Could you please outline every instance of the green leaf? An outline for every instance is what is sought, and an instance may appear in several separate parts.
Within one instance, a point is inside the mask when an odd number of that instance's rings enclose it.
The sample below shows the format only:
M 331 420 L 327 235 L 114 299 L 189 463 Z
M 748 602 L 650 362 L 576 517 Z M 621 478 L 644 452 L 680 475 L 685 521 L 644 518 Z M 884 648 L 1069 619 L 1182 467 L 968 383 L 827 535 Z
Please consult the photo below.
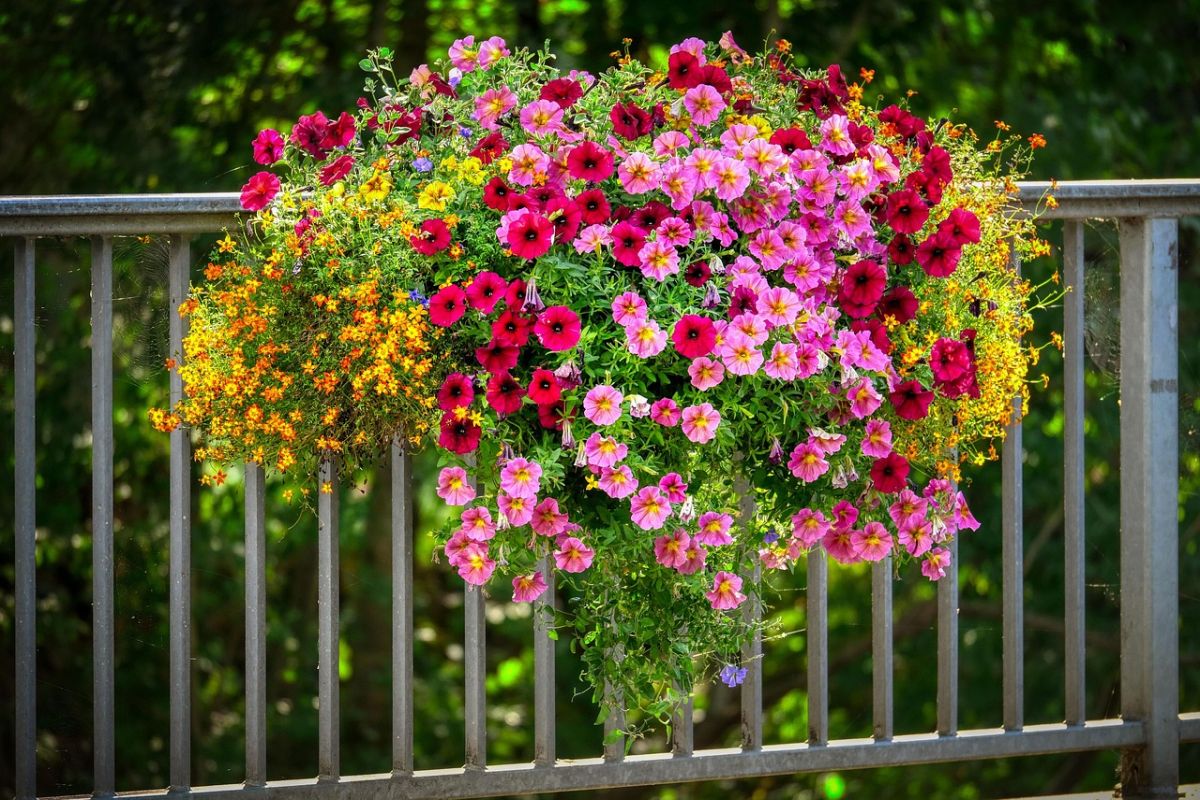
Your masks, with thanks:
M 373 67 L 372 62 L 368 59 L 364 58 L 359 61 L 359 68 L 364 71 L 369 72 L 373 71 Z
M 617 729 L 612 730 L 604 737 L 603 744 L 606 745 L 614 744 L 620 741 L 624 735 L 624 731 Z

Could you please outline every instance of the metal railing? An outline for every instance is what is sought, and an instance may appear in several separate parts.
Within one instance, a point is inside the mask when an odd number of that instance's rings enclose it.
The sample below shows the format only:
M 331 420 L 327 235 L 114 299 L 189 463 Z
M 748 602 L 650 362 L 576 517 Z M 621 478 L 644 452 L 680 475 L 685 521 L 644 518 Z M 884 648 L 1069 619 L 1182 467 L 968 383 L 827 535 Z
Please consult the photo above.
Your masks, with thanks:
M 241 800 L 248 788 L 277 799 L 305 796 L 449 798 L 602 788 L 1079 751 L 1123 749 L 1123 796 L 1176 796 L 1181 741 L 1200 741 L 1200 712 L 1179 714 L 1178 603 L 1177 218 L 1200 213 L 1200 180 L 1072 181 L 1053 186 L 1057 207 L 1039 205 L 1049 184 L 1021 184 L 1021 202 L 1042 209 L 1042 219 L 1064 219 L 1065 284 L 1081 290 L 1084 274 L 1083 219 L 1097 217 L 1118 219 L 1121 263 L 1121 718 L 1088 720 L 1084 700 L 1084 292 L 1071 290 L 1064 299 L 1065 453 L 1065 722 L 1024 725 L 1021 420 L 1011 426 L 1002 457 L 1003 627 L 1003 728 L 971 730 L 958 729 L 958 577 L 956 556 L 937 590 L 937 727 L 933 734 L 894 734 L 892 668 L 892 574 L 890 557 L 872 569 L 873 738 L 829 740 L 826 560 L 819 551 L 808 559 L 808 741 L 765 746 L 759 641 L 747 647 L 740 748 L 693 750 L 690 717 L 678 718 L 671 753 L 626 756 L 620 742 L 606 744 L 602 758 L 570 760 L 556 758 L 554 651 L 543 614 L 535 614 L 535 756 L 532 764 L 488 765 L 485 718 L 485 596 L 476 586 L 465 589 L 465 766 L 455 769 L 413 770 L 413 516 L 410 455 L 397 445 L 392 448 L 392 770 L 376 775 L 341 776 L 339 750 L 337 494 L 319 494 L 318 574 L 319 725 L 318 778 L 311 780 L 268 781 L 266 745 L 265 501 L 262 470 L 247 464 L 245 483 L 246 768 L 244 785 L 192 787 L 190 771 L 190 443 L 184 430 L 170 435 L 170 792 Z M 239 204 L 235 194 L 191 195 L 0 198 L 0 236 L 15 237 L 15 363 L 16 793 L 20 800 L 36 796 L 35 477 L 35 269 L 37 236 L 89 236 L 92 242 L 92 290 L 94 797 L 115 794 L 112 364 L 112 236 L 169 233 L 169 303 L 173 309 L 186 297 L 191 259 L 189 234 L 217 231 L 232 220 Z M 171 313 L 170 352 L 178 358 L 187 322 Z M 179 377 L 171 375 L 171 403 L 183 394 Z M 334 465 L 324 464 L 321 481 L 334 478 Z M 605 725 L 610 731 L 623 723 L 614 714 Z M 552 586 L 540 602 L 554 602 Z

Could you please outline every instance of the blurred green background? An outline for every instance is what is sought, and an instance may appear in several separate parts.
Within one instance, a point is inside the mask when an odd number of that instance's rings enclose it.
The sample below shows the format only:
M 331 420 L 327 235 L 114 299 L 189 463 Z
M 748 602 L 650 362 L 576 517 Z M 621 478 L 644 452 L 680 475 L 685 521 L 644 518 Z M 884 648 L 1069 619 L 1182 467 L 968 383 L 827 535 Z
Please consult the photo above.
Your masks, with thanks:
M 913 88 L 912 107 L 921 114 L 964 121 L 988 138 L 997 119 L 1049 139 L 1031 178 L 1200 177 L 1200 1 L 835 0 L 539 0 L 8 0 L 0 5 L 0 194 L 233 191 L 253 172 L 248 142 L 262 125 L 286 129 L 299 113 L 352 109 L 363 80 L 356 63 L 368 46 L 389 45 L 405 69 L 441 53 L 461 34 L 502 35 L 512 44 L 538 45 L 550 38 L 561 67 L 601 70 L 626 36 L 639 57 L 664 64 L 667 46 L 687 36 L 714 38 L 731 29 L 742 46 L 755 49 L 774 32 L 790 40 L 801 65 L 876 69 L 873 89 L 895 99 Z M 39 792 L 46 795 L 91 791 L 89 304 L 85 242 L 44 240 L 38 244 L 38 634 Z M 118 789 L 161 787 L 167 783 L 167 441 L 145 423 L 145 409 L 166 399 L 166 242 L 117 241 L 115 335 Z M 1112 223 L 1088 223 L 1088 710 L 1091 717 L 1115 716 L 1119 707 L 1117 237 Z M 242 655 L 242 507 L 239 475 L 222 488 L 193 490 L 194 783 L 237 783 L 243 778 Z M 342 508 L 342 773 L 383 772 L 389 768 L 390 548 L 386 494 L 369 488 L 388 479 L 383 469 L 347 487 Z M 274 780 L 316 774 L 315 521 L 271 498 L 269 541 L 269 773 Z M 1029 723 L 1063 720 L 1061 363 L 1049 350 L 1038 369 L 1049 376 L 1026 421 L 1026 715 Z M 1117 756 L 1106 753 L 888 769 L 610 792 L 604 796 L 806 798 L 877 797 L 998 797 L 1112 787 Z M 462 764 L 462 617 L 459 579 L 433 560 L 429 538 L 420 533 L 416 585 L 417 767 Z M 985 526 L 962 545 L 961 728 L 998 726 L 1001 712 L 999 472 L 993 465 L 971 474 L 970 499 Z M 1200 449 L 1197 445 L 1200 324 L 1186 311 L 1200 301 L 1195 219 L 1181 222 L 1181 475 L 1180 526 L 1182 705 L 1200 710 Z M 532 654 L 529 614 L 498 591 L 489 606 L 489 760 L 498 763 L 532 758 Z M 831 735 L 871 734 L 869 575 L 860 568 L 830 570 Z M 0 268 L 0 661 L 0 794 L 12 794 L 12 304 L 11 256 Z M 910 569 L 896 586 L 896 731 L 927 732 L 934 727 L 935 655 L 933 588 Z M 768 743 L 803 740 L 805 731 L 803 574 L 778 576 L 776 615 L 791 635 L 768 642 L 764 664 Z M 578 661 L 559 642 L 559 753 L 564 757 L 598 755 L 601 735 L 577 677 Z M 697 748 L 738 741 L 738 693 L 719 685 L 703 689 L 697 701 Z M 418 526 L 427 530 L 435 510 L 428 466 L 422 462 Z M 1200 781 L 1200 747 L 1183 753 L 1184 781 Z M 1042 340 L 1062 322 L 1053 310 L 1038 320 Z M 1056 270 L 1056 257 L 1025 267 L 1036 278 Z M 662 749 L 664 740 L 649 738 L 637 750 Z M 202 238 L 193 249 L 199 264 L 208 244 Z

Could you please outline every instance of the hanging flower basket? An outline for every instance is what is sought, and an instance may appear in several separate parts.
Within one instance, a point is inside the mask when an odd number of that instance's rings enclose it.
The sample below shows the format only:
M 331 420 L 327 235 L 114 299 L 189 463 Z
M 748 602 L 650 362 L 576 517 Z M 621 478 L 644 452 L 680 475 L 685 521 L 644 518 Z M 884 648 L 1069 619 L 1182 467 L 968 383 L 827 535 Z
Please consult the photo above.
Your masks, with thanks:
M 550 52 L 511 51 L 500 38 L 457 40 L 444 63 L 396 77 L 385 49 L 360 62 L 370 77 L 356 113 L 302 116 L 287 136 L 264 129 L 253 143 L 254 160 L 265 167 L 242 190 L 247 229 L 224 239 L 180 312 L 191 320 L 180 367 L 187 394 L 178 407 L 150 412 L 157 427 L 193 426 L 204 438 L 198 456 L 219 463 L 249 459 L 283 475 L 311 476 L 319 458 L 368 461 L 397 438 L 440 453 L 437 495 L 454 510 L 453 523 L 437 535 L 450 569 L 498 597 L 533 602 L 547 589 L 546 563 L 568 594 L 557 625 L 573 629 L 592 686 L 662 719 L 699 678 L 717 673 L 732 686 L 746 673 L 739 654 L 758 624 L 740 608 L 753 593 L 771 599 L 751 575 L 788 572 L 799 559 L 826 556 L 844 565 L 893 557 L 898 568 L 939 580 L 949 563 L 948 541 L 978 525 L 957 487 L 960 464 L 991 459 L 1017 398 L 1027 395 L 1030 286 L 1010 270 L 1010 257 L 1045 252 L 1010 197 L 1028 154 L 1016 138 L 983 143 L 964 125 L 928 123 L 872 94 L 870 72 L 849 86 L 837 66 L 817 71 L 795 68 L 783 40 L 769 54 L 749 55 L 727 33 L 717 44 L 691 39 L 672 47 L 665 73 L 624 55 L 603 75 L 555 70 Z

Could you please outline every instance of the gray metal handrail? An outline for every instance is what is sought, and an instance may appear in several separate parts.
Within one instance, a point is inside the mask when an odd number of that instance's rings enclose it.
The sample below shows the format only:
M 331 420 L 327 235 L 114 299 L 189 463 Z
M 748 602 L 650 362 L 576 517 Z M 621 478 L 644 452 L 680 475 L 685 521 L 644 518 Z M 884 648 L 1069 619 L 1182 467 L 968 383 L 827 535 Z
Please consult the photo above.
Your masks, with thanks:
M 321 665 L 318 780 L 270 781 L 266 770 L 265 524 L 262 472 L 249 464 L 246 475 L 246 781 L 240 785 L 191 788 L 189 440 L 183 430 L 172 433 L 170 464 L 170 787 L 173 792 L 243 800 L 248 787 L 276 798 L 324 795 L 366 800 L 385 794 L 409 797 L 466 797 L 668 783 L 826 770 L 1123 748 L 1123 797 L 1160 796 L 1176 791 L 1180 741 L 1200 741 L 1200 711 L 1179 713 L 1177 459 L 1177 218 L 1200 213 L 1200 180 L 1189 180 L 1037 182 L 1019 184 L 1016 200 L 1045 219 L 1064 219 L 1064 281 L 1070 287 L 1083 287 L 1083 218 L 1118 218 L 1121 256 L 1121 464 L 1121 719 L 1089 719 L 1084 700 L 1085 617 L 1083 292 L 1069 291 L 1064 300 L 1065 721 L 1060 724 L 1024 725 L 1022 526 L 1020 419 L 1011 425 L 1003 458 L 1003 729 L 958 730 L 957 558 L 938 587 L 937 731 L 895 736 L 892 715 L 892 577 L 886 567 L 872 570 L 875 738 L 860 740 L 829 740 L 827 691 L 809 692 L 809 741 L 770 746 L 761 744 L 762 696 L 757 670 L 743 687 L 743 747 L 694 751 L 686 733 L 670 753 L 621 757 L 621 745 L 609 743 L 602 758 L 569 761 L 556 758 L 554 746 L 554 655 L 543 615 L 535 612 L 535 762 L 487 766 L 485 726 L 484 596 L 467 592 L 467 764 L 460 769 L 413 770 L 412 591 L 413 535 L 411 461 L 399 444 L 393 447 L 392 495 L 393 583 L 393 770 L 378 775 L 340 776 L 337 652 L 338 601 L 336 495 L 320 494 L 319 659 Z M 45 236 L 92 236 L 94 592 L 95 796 L 115 793 L 113 684 L 112 457 L 112 298 L 112 236 L 157 233 L 170 234 L 169 299 L 174 308 L 186 297 L 191 259 L 190 234 L 216 232 L 237 218 L 238 194 L 205 194 L 0 197 L 0 236 L 16 237 L 15 288 L 16 787 L 19 800 L 36 797 L 36 699 L 35 279 L 36 239 Z M 807 664 L 810 686 L 828 686 L 824 560 L 810 558 L 809 629 L 821 636 Z M 187 321 L 171 313 L 170 351 L 179 358 Z M 169 385 L 172 403 L 183 394 L 177 374 Z

